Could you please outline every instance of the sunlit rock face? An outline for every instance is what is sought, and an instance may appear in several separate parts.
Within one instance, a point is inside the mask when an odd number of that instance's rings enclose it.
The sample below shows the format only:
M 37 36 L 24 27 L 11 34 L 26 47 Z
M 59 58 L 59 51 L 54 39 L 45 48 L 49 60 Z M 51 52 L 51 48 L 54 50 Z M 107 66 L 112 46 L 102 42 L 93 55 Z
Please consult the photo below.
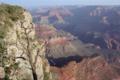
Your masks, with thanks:
M 3 79 L 5 76 L 4 68 L 0 67 L 0 79 Z
M 7 31 L 7 36 L 5 37 L 5 41 L 7 44 L 7 51 L 9 56 L 14 57 L 21 57 L 19 56 L 26 58 L 27 58 L 27 54 L 24 54 L 28 52 L 26 51 L 27 45 L 27 41 L 25 39 L 25 33 L 24 29 L 27 28 L 25 29 L 30 31 L 30 29 L 33 29 L 31 24 L 29 24 L 33 21 L 32 20 L 30 16 L 29 17 L 26 15 L 30 15 L 28 13 L 24 13 L 25 16 L 26 14 L 24 22 L 19 21 L 14 24 L 13 28 L 9 29 L 8 33 Z M 25 60 L 20 59 L 16 59 L 16 63 L 17 62 L 21 63 L 19 65 L 20 68 L 19 77 L 22 76 L 21 80 L 23 78 L 30 78 L 28 79 L 32 80 L 32 76 L 31 72 L 32 73 L 30 69 L 28 68 L 31 68 L 29 62 Z M 33 35 L 34 37 L 34 30 L 31 30 L 32 35 L 30 36 L 34 38 Z M 17 78 L 17 76 L 15 77 L 11 76 L 12 80 L 13 79 Z M 27 21 L 28 20 L 30 21 Z M 28 76 L 30 77 L 27 77 Z
M 49 72 L 49 66 L 47 62 L 47 61 L 44 56 L 45 52 L 45 49 L 44 42 L 38 42 L 36 39 L 35 35 L 35 31 L 34 24 L 32 22 L 32 18 L 30 14 L 26 11 L 24 10 L 22 14 L 24 18 L 19 20 L 19 18 L 16 22 L 12 22 L 12 27 L 8 26 L 8 28 L 6 32 L 6 34 L 3 39 L 5 44 L 5 49 L 4 53 L 5 59 L 1 62 L 4 63 L 0 66 L 3 66 L 5 73 L 6 76 L 3 76 L 6 78 L 4 79 L 17 80 L 43 80 L 45 77 L 44 73 L 48 74 Z M 4 75 L 3 74 L 0 74 L 0 75 Z

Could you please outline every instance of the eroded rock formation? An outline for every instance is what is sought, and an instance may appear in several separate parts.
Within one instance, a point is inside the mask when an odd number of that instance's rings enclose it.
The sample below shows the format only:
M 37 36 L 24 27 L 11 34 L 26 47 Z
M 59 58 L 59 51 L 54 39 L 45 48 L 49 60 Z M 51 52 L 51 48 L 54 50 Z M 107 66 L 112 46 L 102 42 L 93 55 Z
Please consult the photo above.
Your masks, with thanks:
M 45 80 L 50 80 L 49 77 L 49 66 L 46 59 L 45 58 L 45 49 L 44 42 L 38 42 L 36 39 L 35 34 L 35 30 L 33 22 L 32 24 L 32 19 L 31 15 L 26 11 L 27 10 L 21 9 L 23 11 L 19 14 L 16 13 L 16 16 L 18 16 L 22 15 L 23 17 L 23 19 L 17 19 L 16 21 L 12 21 L 10 17 L 8 15 L 8 20 L 10 20 L 11 26 L 6 25 L 8 26 L 5 27 L 8 29 L 4 29 L 3 25 L 7 24 L 9 23 L 5 23 L 3 20 L 3 24 L 0 25 L 0 29 L 1 28 L 3 27 L 3 29 L 3 30 L 6 30 L 5 36 L 3 36 L 0 40 L 3 40 L 4 44 L 4 51 L 1 53 L 0 54 L 3 56 L 0 56 L 2 60 L 1 61 L 1 66 L 3 67 L 5 71 L 5 75 L 4 79 L 7 80 L 26 80 L 42 80 L 47 79 Z M 15 13 L 17 11 L 13 8 L 18 9 L 14 6 L 7 5 L 3 5 L 7 7 L 4 9 L 7 13 L 9 15 L 11 14 L 10 11 L 12 8 L 14 12 L 11 13 Z M 1 73 L 1 69 L 0 71 Z
M 117 80 L 117 79 L 119 80 L 119 77 L 120 75 L 117 71 L 112 65 L 108 64 L 104 58 L 100 56 L 97 57 L 84 59 L 79 63 L 77 63 L 74 61 L 70 62 L 69 64 L 61 68 L 51 67 L 51 71 L 55 74 L 57 75 L 55 76 L 53 77 L 57 77 L 58 80 Z

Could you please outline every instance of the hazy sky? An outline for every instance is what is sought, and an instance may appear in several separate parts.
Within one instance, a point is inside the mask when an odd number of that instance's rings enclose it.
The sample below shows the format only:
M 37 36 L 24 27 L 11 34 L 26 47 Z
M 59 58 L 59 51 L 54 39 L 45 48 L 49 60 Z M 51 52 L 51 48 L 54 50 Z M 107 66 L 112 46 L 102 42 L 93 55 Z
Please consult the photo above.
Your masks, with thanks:
M 120 0 L 0 0 L 0 2 L 8 3 L 12 4 L 16 4 L 21 5 L 26 7 L 37 6 L 52 6 L 67 5 L 120 5 Z

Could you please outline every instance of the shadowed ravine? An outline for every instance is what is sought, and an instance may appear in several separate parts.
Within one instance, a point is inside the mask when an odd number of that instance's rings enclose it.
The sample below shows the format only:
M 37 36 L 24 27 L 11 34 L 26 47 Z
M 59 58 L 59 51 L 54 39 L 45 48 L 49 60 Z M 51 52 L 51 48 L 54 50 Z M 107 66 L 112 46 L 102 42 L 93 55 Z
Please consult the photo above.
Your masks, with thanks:
M 50 58 L 49 56 L 48 60 L 51 66 L 62 67 L 66 65 L 70 62 L 73 61 L 80 62 L 83 58 L 77 55 L 75 56 L 64 57 L 58 58 Z
M 48 61 L 51 66 L 55 66 L 60 68 L 63 67 L 69 63 L 73 61 L 77 62 L 75 63 L 80 63 L 83 59 L 88 58 L 93 58 L 101 55 L 99 54 L 94 54 L 90 56 L 81 56 L 77 55 L 73 56 L 63 57 L 55 58 L 51 57 L 47 57 Z

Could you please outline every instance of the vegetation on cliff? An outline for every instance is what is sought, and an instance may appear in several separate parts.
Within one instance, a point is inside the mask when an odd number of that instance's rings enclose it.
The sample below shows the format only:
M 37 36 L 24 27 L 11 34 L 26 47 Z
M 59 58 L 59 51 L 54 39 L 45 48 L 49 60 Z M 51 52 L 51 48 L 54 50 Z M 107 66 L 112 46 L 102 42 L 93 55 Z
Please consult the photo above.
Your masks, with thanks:
M 0 7 L 0 63 L 1 61 L 1 57 L 3 54 L 1 53 L 3 53 L 5 49 L 5 45 L 4 40 L 3 40 L 9 28 L 12 27 L 14 21 L 15 23 L 16 21 L 24 18 L 24 16 L 22 14 L 24 10 L 24 9 L 18 6 L 14 6 L 6 4 L 1 4 Z
M 13 22 L 19 20 L 17 19 L 22 19 L 25 17 L 21 14 L 23 13 L 23 9 L 22 8 L 18 6 L 14 6 L 5 4 L 1 4 L 0 7 L 0 49 L 0 53 L 2 53 L 4 49 L 3 44 L 4 46 L 3 40 L 1 40 L 2 39 L 5 37 L 5 33 L 7 32 L 9 27 L 12 27 L 12 24 Z
M 47 65 L 47 61 L 45 58 L 45 49 L 44 42 L 39 42 L 36 40 L 35 33 L 35 28 L 32 22 L 32 18 L 30 14 L 22 8 L 18 6 L 14 6 L 5 4 L 1 4 L 0 7 L 0 67 L 4 68 L 5 72 L 5 75 L 4 80 L 40 80 L 49 79 L 49 65 L 45 66 L 44 67 L 45 62 Z M 48 76 L 47 77 L 47 78 L 44 77 Z M 47 68 L 47 72 L 46 70 Z M 1 76 L 0 79 L 1 80 Z

